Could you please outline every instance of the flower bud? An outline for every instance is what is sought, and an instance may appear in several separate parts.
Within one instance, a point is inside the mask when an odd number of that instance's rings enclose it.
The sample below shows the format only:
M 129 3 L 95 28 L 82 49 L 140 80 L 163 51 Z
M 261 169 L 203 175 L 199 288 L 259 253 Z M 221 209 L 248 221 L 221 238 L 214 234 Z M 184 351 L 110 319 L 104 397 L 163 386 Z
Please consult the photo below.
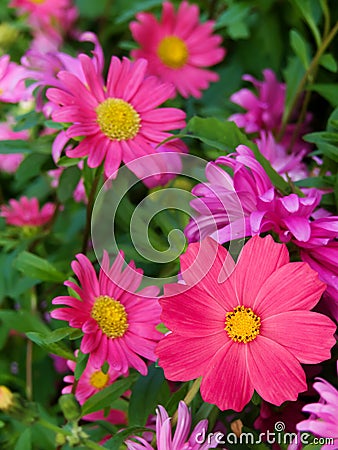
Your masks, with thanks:
M 74 395 L 72 394 L 63 394 L 59 399 L 59 404 L 62 411 L 67 421 L 76 421 L 80 419 L 81 417 L 81 408 Z

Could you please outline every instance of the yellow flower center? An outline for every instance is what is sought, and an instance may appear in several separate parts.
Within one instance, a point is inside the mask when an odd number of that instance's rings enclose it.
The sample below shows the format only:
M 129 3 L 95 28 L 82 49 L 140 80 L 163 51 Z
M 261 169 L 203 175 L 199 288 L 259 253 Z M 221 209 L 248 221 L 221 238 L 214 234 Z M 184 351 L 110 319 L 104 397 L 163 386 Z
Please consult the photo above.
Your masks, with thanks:
M 102 332 L 110 338 L 115 338 L 122 337 L 125 333 L 128 327 L 127 314 L 123 305 L 118 301 L 108 296 L 100 296 L 96 299 L 91 312 L 91 316 L 97 323 Z
M 7 387 L 2 385 L 1 387 L 0 385 L 0 410 L 6 411 L 7 410 L 12 406 L 13 402 L 13 394 Z
M 253 312 L 251 308 L 247 308 L 244 306 L 236 306 L 232 312 L 227 312 L 226 314 L 225 329 L 229 337 L 235 342 L 241 342 L 245 344 L 255 339 L 260 333 L 259 331 L 261 326 L 260 317 Z
M 30 0 L 31 2 L 32 3 L 37 4 L 41 4 L 45 2 L 45 0 Z
M 188 50 L 186 45 L 184 41 L 176 36 L 167 36 L 161 40 L 157 49 L 157 53 L 163 64 L 173 69 L 178 69 L 182 67 L 186 64 L 188 57 Z
M 129 103 L 121 99 L 115 98 L 109 98 L 98 105 L 96 109 L 97 117 L 97 122 L 101 130 L 106 136 L 112 140 L 119 140 L 117 141 L 132 139 L 136 136 L 141 126 L 141 119 L 139 115 Z
M 107 384 L 109 380 L 109 375 L 104 373 L 100 370 L 92 373 L 89 380 L 91 385 L 92 386 L 96 389 L 100 390 L 104 388 Z

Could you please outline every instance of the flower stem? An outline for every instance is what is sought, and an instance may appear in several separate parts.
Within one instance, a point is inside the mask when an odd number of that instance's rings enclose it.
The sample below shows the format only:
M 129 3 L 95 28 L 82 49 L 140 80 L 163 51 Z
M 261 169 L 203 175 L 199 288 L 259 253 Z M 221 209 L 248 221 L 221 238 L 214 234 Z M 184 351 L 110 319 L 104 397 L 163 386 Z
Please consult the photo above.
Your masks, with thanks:
M 278 135 L 277 140 L 281 139 L 285 132 L 286 127 L 289 121 L 294 109 L 298 102 L 300 97 L 306 86 L 307 82 L 313 83 L 315 73 L 321 57 L 334 38 L 338 31 L 338 20 L 335 25 L 328 34 L 322 42 L 305 73 L 300 82 L 295 95 L 288 114 L 283 120 L 283 123 L 280 131 Z
M 183 401 L 188 405 L 190 404 L 198 392 L 201 384 L 202 379 L 203 378 L 199 377 L 194 382 L 185 397 Z M 175 426 L 177 422 L 178 418 L 178 409 L 174 414 L 171 421 L 172 426 Z

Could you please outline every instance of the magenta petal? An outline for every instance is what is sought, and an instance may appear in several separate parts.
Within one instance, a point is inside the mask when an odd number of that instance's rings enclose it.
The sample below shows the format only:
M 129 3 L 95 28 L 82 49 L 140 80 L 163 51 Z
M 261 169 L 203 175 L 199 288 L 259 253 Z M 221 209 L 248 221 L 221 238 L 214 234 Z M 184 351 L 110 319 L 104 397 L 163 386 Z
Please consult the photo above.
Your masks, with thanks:
M 248 348 L 248 352 L 247 365 L 251 381 L 258 394 L 265 400 L 275 405 L 279 406 L 284 402 L 290 400 L 296 400 L 299 393 L 304 392 L 307 388 L 305 374 L 299 362 L 289 351 L 279 344 L 259 334 L 255 340 L 247 344 Z
M 326 316 L 314 312 L 306 311 L 292 311 L 282 313 L 269 317 L 262 322 L 261 332 L 268 338 L 280 344 L 284 347 L 302 363 L 307 364 L 315 364 L 330 358 L 330 350 L 335 343 L 334 334 L 336 330 L 335 324 Z
M 254 386 L 248 375 L 247 360 L 247 345 L 230 341 L 226 345 L 219 350 L 212 360 L 208 362 L 208 371 L 202 380 L 201 389 L 201 394 L 204 401 L 214 404 L 222 410 L 231 409 L 238 411 L 242 411 L 245 406 L 250 400 L 254 391 Z

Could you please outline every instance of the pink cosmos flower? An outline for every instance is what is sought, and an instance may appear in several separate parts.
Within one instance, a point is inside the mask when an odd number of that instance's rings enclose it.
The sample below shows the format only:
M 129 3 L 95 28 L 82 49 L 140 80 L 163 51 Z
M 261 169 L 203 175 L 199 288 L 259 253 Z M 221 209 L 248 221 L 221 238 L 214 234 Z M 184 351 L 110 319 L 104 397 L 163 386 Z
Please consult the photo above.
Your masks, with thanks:
M 210 238 L 198 243 L 189 245 L 187 251 L 181 258 L 182 278 L 186 284 L 165 285 L 165 296 L 160 300 L 163 322 L 171 331 L 157 346 L 156 352 L 167 379 L 175 381 L 186 381 L 202 377 L 201 394 L 204 401 L 217 405 L 221 410 L 230 409 L 240 412 L 250 400 L 255 390 L 265 400 L 275 405 L 279 405 L 288 400 L 296 400 L 298 393 L 307 390 L 306 379 L 301 363 L 314 364 L 330 358 L 330 350 L 335 341 L 333 335 L 336 328 L 332 321 L 326 316 L 310 311 L 317 303 L 325 288 L 315 272 L 305 263 L 289 263 L 289 255 L 285 245 L 275 243 L 270 235 L 264 238 L 256 236 L 247 242 L 242 250 L 236 265 L 226 250 Z
M 94 269 L 87 257 L 81 254 L 77 254 L 77 261 L 73 261 L 72 268 L 79 280 L 80 287 L 73 282 L 67 280 L 64 284 L 74 290 L 79 297 L 69 296 L 60 296 L 53 300 L 53 305 L 65 305 L 63 308 L 52 310 L 51 317 L 67 321 L 71 327 L 83 329 L 84 334 L 80 346 L 82 353 L 90 353 L 89 363 L 96 367 L 101 367 L 106 360 L 112 368 L 118 372 L 127 373 L 129 367 L 133 367 L 143 375 L 147 374 L 147 365 L 140 356 L 152 361 L 156 359 L 154 352 L 155 346 L 162 335 L 154 328 L 159 324 L 160 309 L 156 296 L 159 291 L 157 287 L 151 286 L 134 293 L 142 281 L 142 269 L 136 269 L 133 261 L 122 270 L 124 259 L 121 251 L 110 268 L 108 255 L 105 251 L 98 280 Z
M 189 438 L 192 420 L 191 417 L 191 413 L 186 404 L 180 400 L 178 408 L 178 418 L 176 430 L 172 437 L 171 420 L 167 412 L 163 406 L 159 405 L 156 412 L 157 413 L 156 422 L 156 432 L 157 450 L 206 450 L 210 448 L 215 448 L 218 444 L 214 438 L 212 438 L 211 443 L 200 443 L 202 435 L 206 433 L 208 426 L 208 420 L 202 420 L 196 425 Z M 134 437 L 135 441 L 129 440 L 125 442 L 128 450 L 152 450 L 153 448 L 146 440 L 140 437 Z
M 101 367 L 96 367 L 88 362 L 84 371 L 79 379 L 76 388 L 75 397 L 82 406 L 88 398 L 110 385 L 122 374 L 117 372 L 110 367 L 106 373 L 102 372 Z M 105 417 L 103 411 L 98 411 L 87 415 L 81 418 L 88 421 L 105 420 L 115 424 L 122 424 L 126 423 L 126 416 L 123 411 L 111 409 L 109 415 Z M 64 381 L 70 384 L 62 389 L 62 394 L 68 394 L 72 392 L 73 386 L 75 379 L 73 375 L 68 375 L 64 377 Z M 76 363 L 68 359 L 67 364 L 70 370 L 73 372 L 75 371 Z
M 27 100 L 31 98 L 31 93 L 30 89 L 27 89 L 25 85 L 24 80 L 26 74 L 26 70 L 24 68 L 13 62 L 10 62 L 10 55 L 4 55 L 0 57 L 0 101 L 7 103 L 15 103 L 19 102 L 23 100 Z
M 184 97 L 194 96 L 199 99 L 202 95 L 201 90 L 208 88 L 210 82 L 218 81 L 219 77 L 216 73 L 205 69 L 222 61 L 225 55 L 225 49 L 220 47 L 222 39 L 220 35 L 212 35 L 214 22 L 210 21 L 200 24 L 199 9 L 197 5 L 191 5 L 186 1 L 181 2 L 176 14 L 172 3 L 165 1 L 163 5 L 162 19 L 159 23 L 152 14 L 143 12 L 136 15 L 138 22 L 131 22 L 130 29 L 134 38 L 142 48 L 131 51 L 131 56 L 137 59 L 144 58 L 148 61 L 148 70 L 149 74 L 157 76 L 163 81 L 173 83 L 177 91 Z
M 10 173 L 14 173 L 23 160 L 23 154 L 19 153 L 14 153 L 12 154 L 0 154 L 0 170 L 6 172 Z M 0 140 L 24 140 L 28 139 L 28 131 L 26 130 L 16 132 L 11 129 L 10 122 L 6 123 L 0 123 Z
M 311 413 L 310 418 L 297 424 L 297 429 L 300 431 L 308 431 L 320 437 L 329 438 L 333 439 L 333 444 L 329 443 L 321 447 L 322 450 L 331 450 L 334 448 L 338 448 L 338 393 L 337 389 L 325 380 L 318 377 L 313 386 L 320 396 L 319 402 L 306 405 L 303 409 L 304 412 Z
M 42 32 L 53 39 L 57 39 L 70 30 L 71 30 L 78 15 L 78 11 L 71 0 L 11 0 L 9 7 L 16 8 L 19 15 L 28 14 L 28 21 L 32 28 L 39 31 L 44 30 Z
M 147 62 L 141 59 L 132 64 L 126 57 L 121 61 L 116 57 L 112 57 L 106 88 L 103 83 L 102 77 L 98 75 L 93 61 L 87 55 L 81 54 L 79 58 L 86 81 L 84 84 L 79 78 L 68 72 L 61 71 L 58 75 L 59 80 L 64 84 L 62 89 L 50 88 L 47 92 L 47 97 L 60 107 L 51 115 L 56 122 L 69 122 L 74 124 L 66 131 L 68 138 L 82 136 L 86 137 L 75 148 L 67 151 L 67 155 L 72 158 L 88 156 L 88 167 L 98 167 L 104 159 L 104 170 L 107 177 L 116 174 L 122 160 L 126 164 L 138 157 L 155 152 L 154 148 L 162 141 L 172 135 L 166 131 L 180 128 L 185 126 L 185 112 L 175 108 L 156 108 L 162 103 L 171 97 L 174 88 L 167 84 L 162 84 L 154 77 L 146 77 Z M 166 143 L 166 147 L 176 149 L 177 140 Z
M 51 220 L 55 212 L 55 205 L 51 203 L 47 203 L 39 210 L 39 203 L 37 198 L 28 199 L 28 198 L 24 196 L 17 200 L 13 199 L 9 200 L 9 206 L 3 205 L 0 209 L 0 216 L 5 218 L 7 225 L 12 225 L 20 227 L 30 226 L 33 227 L 45 225 L 47 223 Z

